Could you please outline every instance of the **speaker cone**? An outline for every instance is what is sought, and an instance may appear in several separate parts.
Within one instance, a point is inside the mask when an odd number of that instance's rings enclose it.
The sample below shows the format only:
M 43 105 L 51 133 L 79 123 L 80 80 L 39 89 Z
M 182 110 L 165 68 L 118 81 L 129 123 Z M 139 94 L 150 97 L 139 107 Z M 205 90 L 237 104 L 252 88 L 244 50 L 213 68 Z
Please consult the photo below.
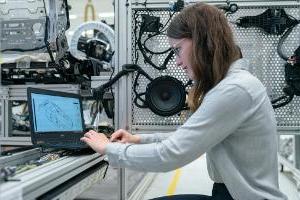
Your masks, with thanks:
M 179 112 L 184 108 L 185 104 L 186 97 L 185 88 L 181 81 L 180 81 L 173 77 L 169 76 L 162 76 L 155 79 L 147 85 L 146 92 L 146 102 L 150 110 L 156 114 L 162 116 L 170 116 L 175 114 Z

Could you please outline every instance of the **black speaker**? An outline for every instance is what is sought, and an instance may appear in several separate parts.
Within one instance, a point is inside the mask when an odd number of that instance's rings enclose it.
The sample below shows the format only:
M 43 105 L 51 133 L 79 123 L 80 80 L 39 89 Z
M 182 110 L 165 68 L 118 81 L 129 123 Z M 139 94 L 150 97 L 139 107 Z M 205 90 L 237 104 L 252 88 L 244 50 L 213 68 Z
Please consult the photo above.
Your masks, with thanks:
M 170 76 L 162 76 L 155 79 L 148 84 L 146 90 L 146 103 L 151 111 L 158 115 L 163 116 L 170 116 L 175 114 L 181 111 L 185 106 L 186 95 L 185 88 L 182 82 L 175 78 Z
M 186 109 L 185 100 L 186 102 L 186 92 L 185 88 L 193 83 L 190 80 L 185 86 L 182 82 L 175 78 L 170 76 L 161 76 L 157 78 L 153 79 L 139 66 L 135 64 L 125 64 L 122 71 L 118 72 L 111 80 L 104 84 L 92 90 L 95 99 L 103 101 L 103 96 L 105 92 L 105 89 L 110 87 L 118 80 L 123 76 L 133 72 L 138 71 L 134 83 L 133 90 L 136 95 L 134 99 L 135 105 L 139 108 L 148 108 L 154 113 L 161 116 L 171 116 L 185 109 Z M 146 88 L 146 92 L 138 93 L 136 89 L 138 85 L 138 77 L 141 75 L 145 76 L 150 82 Z M 111 101 L 111 105 L 105 105 L 108 116 L 113 116 L 113 105 Z M 140 97 L 145 96 L 145 99 Z

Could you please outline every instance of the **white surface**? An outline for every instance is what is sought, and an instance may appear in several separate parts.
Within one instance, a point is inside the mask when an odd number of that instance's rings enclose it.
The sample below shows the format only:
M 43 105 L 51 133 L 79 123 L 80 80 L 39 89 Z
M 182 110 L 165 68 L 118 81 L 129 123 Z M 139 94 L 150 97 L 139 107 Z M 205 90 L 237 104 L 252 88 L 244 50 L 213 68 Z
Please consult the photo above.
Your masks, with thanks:
M 281 191 L 287 195 L 289 200 L 300 200 L 300 194 L 299 190 L 298 193 L 295 185 L 287 176 L 282 173 L 279 173 L 279 183 Z
M 180 169 L 181 173 L 175 192 L 175 194 L 196 194 L 211 195 L 211 192 L 213 183 L 210 179 L 207 172 L 206 165 L 206 161 L 205 156 L 203 156 L 186 166 Z M 172 172 L 158 174 L 152 184 L 146 192 L 142 200 L 147 200 L 153 198 L 167 195 L 167 191 L 170 184 L 175 174 L 175 171 L 170 171 Z M 287 195 L 289 200 L 300 200 L 300 197 L 295 185 L 292 181 L 283 174 L 279 172 L 279 179 L 280 187 L 281 191 Z
M 0 187 L 0 199 L 13 200 L 23 200 L 22 195 L 23 194 L 22 187 L 19 187 L 13 188 L 9 190 L 5 190 L 5 191 L 1 189 L 1 185 Z
M 200 158 L 180 169 L 181 173 L 175 192 L 175 194 L 196 194 L 211 195 L 211 192 L 213 183 L 209 177 L 207 172 L 205 156 L 201 156 Z M 172 181 L 174 174 L 175 176 L 175 171 L 170 171 L 172 172 L 162 173 L 158 174 L 152 184 L 146 192 L 144 196 L 143 200 L 154 198 L 160 196 L 166 196 L 168 188 Z

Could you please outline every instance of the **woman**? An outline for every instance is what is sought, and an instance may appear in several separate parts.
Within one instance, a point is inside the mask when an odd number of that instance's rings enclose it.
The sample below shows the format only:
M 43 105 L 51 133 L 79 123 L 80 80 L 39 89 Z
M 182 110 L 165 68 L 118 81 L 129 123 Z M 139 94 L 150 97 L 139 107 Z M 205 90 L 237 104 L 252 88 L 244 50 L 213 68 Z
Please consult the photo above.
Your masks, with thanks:
M 170 44 L 176 56 L 176 64 L 181 67 L 194 82 L 193 87 L 189 94 L 189 105 L 194 114 L 182 126 L 175 131 L 168 134 L 163 133 L 132 135 L 124 130 L 119 130 L 112 134 L 110 142 L 103 134 L 97 134 L 93 131 L 87 132 L 82 139 L 96 151 L 107 155 L 111 165 L 146 171 L 163 172 L 176 169 L 189 163 L 206 153 L 208 171 L 211 178 L 214 182 L 212 196 L 196 195 L 178 195 L 158 198 L 156 199 L 189 200 L 219 199 L 260 200 L 267 199 L 271 200 L 288 199 L 278 190 L 277 146 L 276 123 L 273 110 L 265 89 L 261 82 L 247 71 L 248 65 L 244 59 L 240 59 L 240 52 L 233 39 L 233 34 L 223 13 L 215 7 L 201 3 L 197 3 L 183 9 L 170 23 L 167 33 Z

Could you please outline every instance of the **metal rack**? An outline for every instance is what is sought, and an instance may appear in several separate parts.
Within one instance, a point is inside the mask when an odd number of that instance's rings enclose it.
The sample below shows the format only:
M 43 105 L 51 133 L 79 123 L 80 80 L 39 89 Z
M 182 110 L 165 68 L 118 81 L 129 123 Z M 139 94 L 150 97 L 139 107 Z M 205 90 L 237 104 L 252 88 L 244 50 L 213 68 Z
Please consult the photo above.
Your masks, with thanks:
M 8 181 L 0 184 L 0 199 L 37 199 L 73 199 L 86 190 L 103 179 L 107 168 L 107 163 L 103 161 L 103 156 L 99 156 L 98 152 L 93 154 L 78 156 L 65 156 L 27 171 L 18 174 L 13 177 L 16 181 Z M 32 145 L 29 132 L 23 132 L 21 136 L 15 134 L 15 130 L 12 129 L 12 101 L 27 101 L 27 87 L 33 87 L 80 94 L 84 96 L 89 95 L 88 91 L 80 90 L 80 85 L 74 84 L 33 84 L 31 85 L 12 85 L 0 87 L 1 117 L 1 122 L 0 143 L 0 147 L 7 146 L 27 146 Z M 23 151 L 19 153 L 15 153 L 9 156 L 0 156 L 0 168 L 7 166 L 16 166 L 33 160 L 41 156 L 41 149 L 33 149 L 31 150 Z
M 18 134 L 12 128 L 12 101 L 27 101 L 27 87 L 34 87 L 47 89 L 52 90 L 62 91 L 76 93 L 80 93 L 81 91 L 79 85 L 65 84 L 35 84 L 31 85 L 18 85 L 0 86 L 0 100 L 1 110 L 0 114 L 1 118 L 0 123 L 1 123 L 0 138 L 0 147 L 4 145 L 14 145 L 23 146 L 32 145 L 30 138 L 30 133 L 25 131 Z
M 66 156 L 34 168 L 14 176 L 12 180 L 1 183 L 0 188 L 0 198 L 3 199 L 40 199 L 74 199 L 74 198 L 97 182 L 103 179 L 107 168 L 107 163 L 103 161 L 103 157 L 96 153 L 90 155 L 76 156 Z M 21 164 L 40 157 L 40 149 L 34 149 L 22 152 L 0 158 L 0 168 L 7 166 Z

